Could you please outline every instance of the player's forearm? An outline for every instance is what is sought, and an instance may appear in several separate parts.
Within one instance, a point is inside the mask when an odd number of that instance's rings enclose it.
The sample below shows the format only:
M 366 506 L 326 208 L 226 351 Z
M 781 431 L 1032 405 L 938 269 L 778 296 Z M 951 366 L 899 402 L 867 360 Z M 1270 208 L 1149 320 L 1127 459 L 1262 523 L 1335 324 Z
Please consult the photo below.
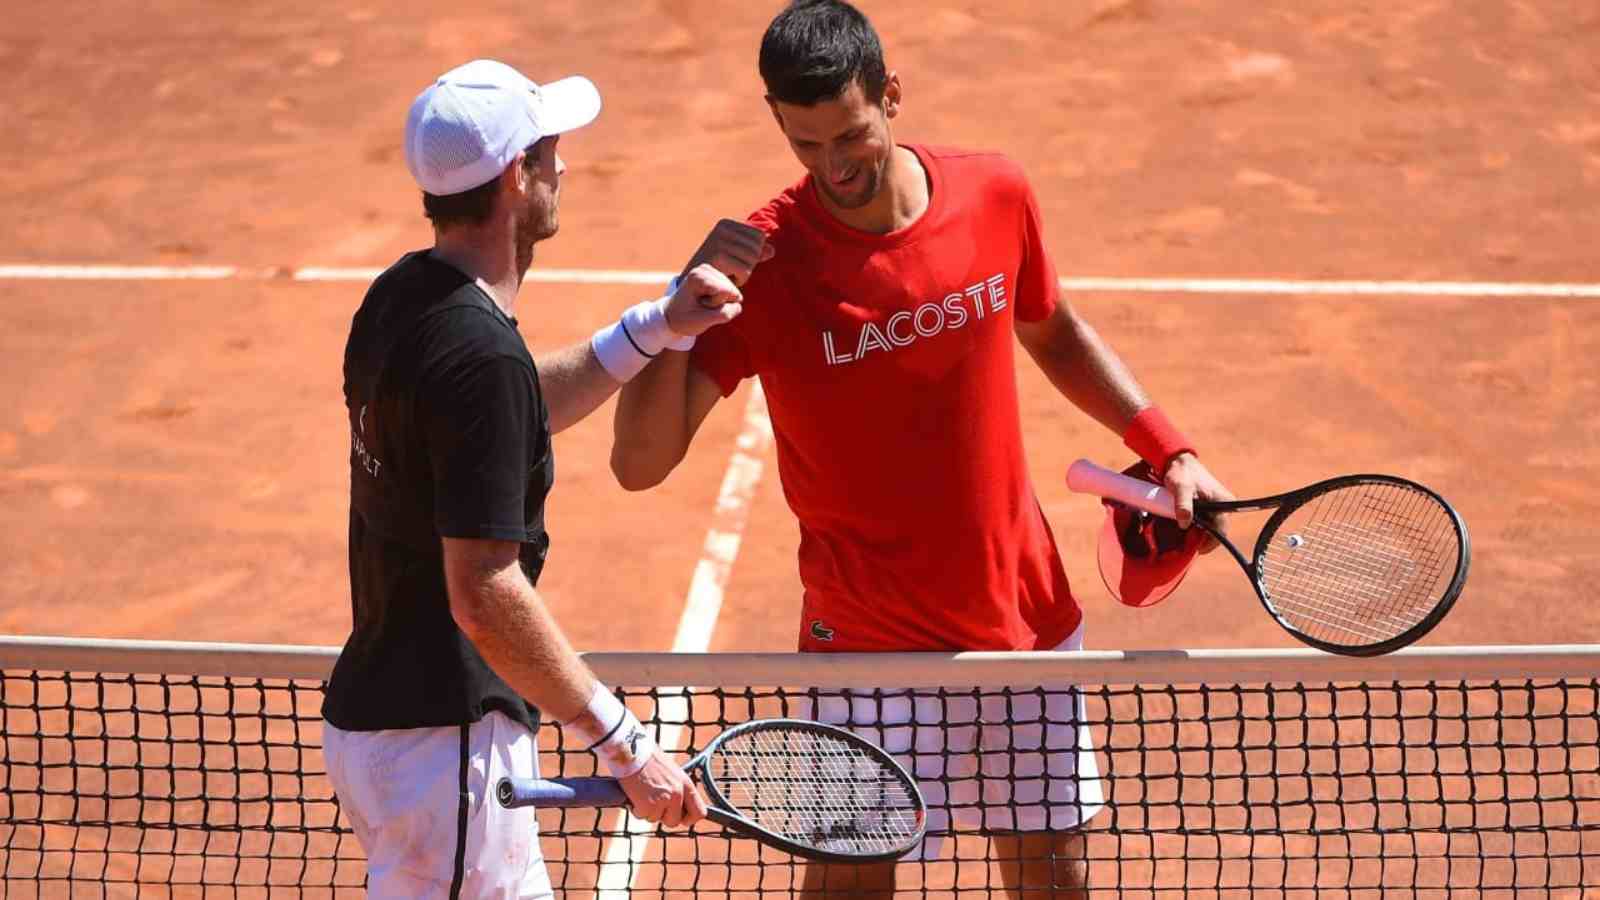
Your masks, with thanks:
M 557 432 L 589 415 L 621 385 L 639 377 L 651 362 L 666 357 L 679 356 L 693 346 L 695 335 L 738 314 L 737 292 L 722 276 L 697 273 L 681 283 L 675 281 L 668 295 L 652 300 L 642 301 L 624 310 L 618 320 L 598 330 L 588 341 L 542 357 L 538 363 L 542 386 L 550 412 L 551 430 Z
M 582 712 L 594 689 L 594 678 L 577 655 L 538 594 L 515 563 L 451 585 L 451 607 L 456 622 L 494 671 L 522 696 L 558 721 L 568 721 Z
M 1116 434 L 1122 435 L 1138 411 L 1151 404 L 1150 399 L 1121 358 L 1086 321 L 1066 309 L 1062 309 L 1044 322 L 1018 328 L 1022 342 L 1044 374 L 1065 398 Z
M 536 361 L 540 384 L 549 412 L 550 430 L 557 433 L 585 418 L 606 401 L 620 387 L 615 378 L 604 369 L 595 354 L 590 342 L 586 341 L 539 356 Z
M 525 575 L 518 560 L 520 544 L 507 541 L 444 538 L 442 548 L 452 616 L 488 663 L 518 694 L 545 712 L 581 745 L 592 748 L 615 777 L 627 779 L 652 764 L 660 765 L 658 748 L 636 718 L 610 690 L 599 684 L 573 649 Z
M 688 392 L 689 362 L 687 353 L 668 353 L 655 360 L 620 391 L 614 418 L 614 439 L 611 457 L 612 469 L 620 484 L 627 490 L 644 490 L 662 482 L 685 456 L 690 437 L 687 396 Z

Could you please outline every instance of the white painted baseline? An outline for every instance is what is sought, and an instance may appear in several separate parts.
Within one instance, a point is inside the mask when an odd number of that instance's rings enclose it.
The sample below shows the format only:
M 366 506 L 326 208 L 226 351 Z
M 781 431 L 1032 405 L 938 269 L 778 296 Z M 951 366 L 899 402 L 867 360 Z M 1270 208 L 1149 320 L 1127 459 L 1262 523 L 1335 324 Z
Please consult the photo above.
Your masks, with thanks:
M 76 265 L 70 264 L 54 265 L 0 264 L 0 279 L 11 280 L 220 280 L 244 277 L 235 266 L 193 266 L 185 267 L 118 265 Z
M 1076 277 L 1060 279 L 1061 288 L 1069 291 L 1094 292 L 1189 293 L 1218 294 L 1303 294 L 1310 295 L 1484 297 L 1600 298 L 1600 284 L 1443 281 L 1284 280 L 1264 279 L 1165 279 Z

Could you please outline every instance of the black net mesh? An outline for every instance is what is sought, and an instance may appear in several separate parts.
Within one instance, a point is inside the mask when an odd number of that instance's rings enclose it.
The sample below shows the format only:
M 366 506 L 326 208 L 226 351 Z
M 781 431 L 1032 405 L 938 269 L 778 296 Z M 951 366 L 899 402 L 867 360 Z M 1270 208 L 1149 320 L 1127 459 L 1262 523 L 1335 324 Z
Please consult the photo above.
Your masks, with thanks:
M 1462 681 L 1086 686 L 1087 710 L 1108 807 L 1090 822 L 1083 845 L 1092 897 L 1587 897 L 1600 890 L 1600 681 L 1529 679 L 1510 675 L 1497 681 Z M 365 876 L 361 850 L 339 815 L 320 756 L 320 684 L 314 681 L 0 669 L 0 842 L 4 897 L 192 896 L 197 897 L 360 896 Z M 612 810 L 542 810 L 543 847 L 558 896 L 588 897 L 600 889 L 643 897 L 795 895 L 801 862 L 705 823 L 691 833 L 657 831 Z M 697 751 L 729 725 L 752 718 L 803 715 L 815 700 L 804 690 L 730 684 L 714 690 L 623 686 L 626 700 L 668 745 Z M 975 832 L 948 835 L 940 860 L 901 864 L 900 896 L 1003 896 L 1001 846 Z M 593 756 L 564 748 L 558 729 L 541 734 L 546 776 L 594 774 Z M 984 688 L 979 693 L 1010 698 L 1041 689 Z M 929 689 L 929 697 L 968 697 L 973 690 Z

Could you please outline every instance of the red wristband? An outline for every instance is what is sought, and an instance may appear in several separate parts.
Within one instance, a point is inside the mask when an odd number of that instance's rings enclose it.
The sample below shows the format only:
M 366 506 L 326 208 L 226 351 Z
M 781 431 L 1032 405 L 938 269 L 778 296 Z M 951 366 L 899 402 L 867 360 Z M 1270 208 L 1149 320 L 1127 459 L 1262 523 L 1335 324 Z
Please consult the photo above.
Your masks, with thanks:
M 1123 435 L 1124 444 L 1152 467 L 1157 477 L 1162 477 L 1173 458 L 1184 452 L 1195 453 L 1194 446 L 1172 424 L 1158 407 L 1150 406 L 1142 410 L 1136 415 Z

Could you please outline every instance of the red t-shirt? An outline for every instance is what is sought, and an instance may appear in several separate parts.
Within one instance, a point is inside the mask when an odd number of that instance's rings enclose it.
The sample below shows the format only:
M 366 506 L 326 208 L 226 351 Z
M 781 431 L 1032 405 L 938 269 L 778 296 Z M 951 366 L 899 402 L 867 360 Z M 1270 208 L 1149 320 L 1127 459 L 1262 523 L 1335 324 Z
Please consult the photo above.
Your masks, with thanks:
M 767 233 L 777 255 L 757 268 L 745 286 L 742 316 L 699 337 L 692 360 L 730 395 L 743 377 L 759 376 L 767 397 L 784 493 L 800 524 L 799 572 L 804 588 L 801 650 L 1024 650 L 1053 648 L 1073 632 L 1082 617 L 1026 471 L 1014 363 L 1013 316 L 1036 322 L 1054 311 L 1057 275 L 1043 247 L 1038 205 L 1020 167 L 996 154 L 911 146 L 929 175 L 930 206 L 913 225 L 881 236 L 840 224 L 817 200 L 808 176 L 749 218 Z

